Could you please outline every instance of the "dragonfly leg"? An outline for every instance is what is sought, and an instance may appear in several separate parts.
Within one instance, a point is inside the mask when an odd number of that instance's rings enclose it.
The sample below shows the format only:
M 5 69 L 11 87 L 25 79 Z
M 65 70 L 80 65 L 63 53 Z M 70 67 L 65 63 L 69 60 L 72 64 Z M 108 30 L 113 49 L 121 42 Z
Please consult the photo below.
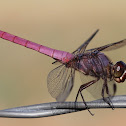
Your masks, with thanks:
M 114 96 L 117 90 L 116 84 L 114 82 L 113 86 L 113 90 L 114 90 L 113 96 Z
M 113 103 L 112 103 L 110 98 L 111 96 L 109 92 L 108 85 L 106 85 L 106 92 L 108 95 L 108 99 L 110 102 L 112 108 L 114 111 L 114 108 Z
M 80 94 L 82 99 L 84 104 L 85 104 L 86 109 L 87 109 L 92 116 L 95 115 L 90 112 L 92 111 L 90 111 L 88 106 L 87 105 L 81 92 L 83 91 L 81 90 L 83 90 L 95 83 L 100 79 L 98 78 L 96 79 L 91 81 L 85 84 L 81 85 L 76 96 L 75 103 L 75 109 L 76 107 L 76 103 L 80 92 Z
M 114 108 L 114 107 L 110 99 L 111 95 L 110 96 L 109 90 L 107 84 L 107 80 L 104 81 L 106 82 L 104 82 L 101 95 L 102 95 L 103 99 L 108 105 L 112 107 L 113 110 Z M 105 99 L 104 92 L 106 88 L 106 92 L 108 95 L 107 99 L 106 97 Z

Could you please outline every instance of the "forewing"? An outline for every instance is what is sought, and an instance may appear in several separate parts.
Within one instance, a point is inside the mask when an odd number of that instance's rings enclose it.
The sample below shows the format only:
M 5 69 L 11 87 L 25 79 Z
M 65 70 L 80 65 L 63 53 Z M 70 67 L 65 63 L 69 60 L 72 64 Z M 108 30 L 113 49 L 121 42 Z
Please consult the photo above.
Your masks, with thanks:
M 47 80 L 47 84 L 48 90 L 52 97 L 53 97 L 58 101 L 62 102 L 66 100 L 66 99 L 69 95 L 73 87 L 74 82 L 75 70 L 76 69 L 70 68 L 65 67 L 65 65 L 61 65 L 51 71 L 48 76 Z
M 73 52 L 72 53 L 76 55 L 81 54 L 83 54 L 85 51 L 87 46 L 97 33 L 99 30 L 99 29 L 95 31 L 86 41 Z
M 109 44 L 108 44 L 104 46 L 99 47 L 87 50 L 88 51 L 96 51 L 94 50 L 103 51 L 108 51 L 117 49 L 122 47 L 126 45 L 126 39 L 122 40 L 121 41 Z
M 97 33 L 99 30 L 98 28 L 85 42 L 74 51 L 71 53 L 75 55 L 83 54 L 85 51 L 87 46 Z M 54 64 L 58 62 L 59 61 L 55 61 L 51 64 Z
M 102 98 L 102 95 L 101 95 L 104 82 L 104 81 L 105 80 L 101 79 L 89 87 L 85 89 L 92 95 L 92 96 L 94 99 L 98 99 Z M 109 81 L 111 80 L 107 80 L 107 84 L 109 92 L 109 93 L 108 95 L 105 87 L 104 96 L 107 97 L 114 96 L 116 92 L 116 85 L 114 81 L 113 80 Z M 81 72 L 81 77 L 80 75 L 82 83 L 85 84 L 83 83 L 91 81 L 91 79 L 89 76 L 90 81 L 89 79 L 88 81 L 88 76 L 84 77 L 86 76 L 82 73 Z M 95 78 L 93 77 L 91 78 L 93 79 Z

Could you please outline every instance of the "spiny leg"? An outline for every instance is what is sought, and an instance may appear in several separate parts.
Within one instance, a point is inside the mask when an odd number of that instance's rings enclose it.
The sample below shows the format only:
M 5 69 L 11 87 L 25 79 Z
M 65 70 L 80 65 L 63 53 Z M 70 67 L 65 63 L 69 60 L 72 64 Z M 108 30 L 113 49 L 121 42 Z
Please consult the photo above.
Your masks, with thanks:
M 75 103 L 75 109 L 76 107 L 77 100 L 80 92 L 81 96 L 81 97 L 83 101 L 83 102 L 85 105 L 85 107 L 92 116 L 95 114 L 91 113 L 91 112 L 88 107 L 81 92 L 82 91 L 81 88 L 82 87 L 80 87 L 76 96 Z M 81 86 L 82 86 L 82 85 L 81 84 Z
M 106 85 L 106 92 L 108 95 L 107 99 L 108 99 L 110 103 L 113 110 L 114 110 L 114 107 L 112 102 L 110 98 L 111 96 L 109 92 L 108 85 Z
M 81 85 L 76 96 L 75 103 L 75 109 L 76 107 L 76 103 L 80 92 L 80 94 L 82 99 L 84 104 L 85 104 L 86 109 L 87 109 L 92 116 L 95 114 L 92 114 L 87 105 L 81 92 L 83 91 L 81 90 L 83 90 L 95 83 L 100 79 L 98 78 L 95 80 L 93 80 L 85 84 Z
M 110 95 L 108 89 L 107 83 L 107 79 L 105 79 L 105 82 L 104 82 L 101 95 L 102 95 L 103 99 L 108 105 L 112 107 L 112 109 L 114 109 L 114 105 L 113 107 L 112 103 L 110 99 Z M 109 95 L 108 99 L 104 97 L 104 93 L 106 87 L 106 93 Z M 108 100 L 109 100 L 109 101 L 108 102 Z
M 106 100 L 108 99 L 104 97 L 104 92 L 105 88 L 103 89 L 102 90 L 102 95 L 104 102 L 105 102 L 110 106 L 113 108 L 110 102 L 111 101 Z
M 114 96 L 117 90 L 117 87 L 115 83 L 113 85 L 113 96 Z

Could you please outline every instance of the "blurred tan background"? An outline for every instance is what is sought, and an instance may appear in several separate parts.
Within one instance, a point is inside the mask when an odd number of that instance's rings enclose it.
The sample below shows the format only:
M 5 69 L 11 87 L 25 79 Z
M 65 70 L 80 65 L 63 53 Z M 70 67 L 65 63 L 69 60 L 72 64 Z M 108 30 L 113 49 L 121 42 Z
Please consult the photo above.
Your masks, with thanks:
M 71 52 L 77 48 L 81 44 L 99 27 L 100 31 L 88 47 L 89 48 L 100 46 L 109 43 L 119 41 L 126 38 L 126 0 L 87 0 L 77 0 L 79 1 L 71 0 L 10 0 L 5 0 L 0 2 L 0 30 L 2 30 L 37 43 L 50 47 L 57 49 Z M 51 64 L 54 60 L 50 58 L 32 50 L 25 48 L 2 39 L 0 39 L 0 109 L 2 109 L 14 107 L 55 101 L 48 92 L 46 80 L 48 73 L 57 66 Z M 21 125 L 33 126 L 35 125 L 40 126 L 44 125 L 67 126 L 85 125 L 92 126 L 103 125 L 101 126 L 112 125 L 117 126 L 125 123 L 126 109 L 116 109 L 113 111 L 110 109 L 102 109 L 100 110 L 91 110 L 96 115 L 93 117 L 86 111 L 71 114 L 63 115 L 53 117 L 34 119 L 18 119 L 0 118 L 0 125 L 5 126 L 23 126 Z M 114 63 L 120 60 L 126 61 L 125 57 L 126 51 L 126 47 L 106 53 Z M 74 101 L 78 89 L 81 83 L 80 79 L 77 73 L 74 89 L 68 99 L 68 101 Z M 118 94 L 126 94 L 126 81 L 122 84 L 118 84 Z

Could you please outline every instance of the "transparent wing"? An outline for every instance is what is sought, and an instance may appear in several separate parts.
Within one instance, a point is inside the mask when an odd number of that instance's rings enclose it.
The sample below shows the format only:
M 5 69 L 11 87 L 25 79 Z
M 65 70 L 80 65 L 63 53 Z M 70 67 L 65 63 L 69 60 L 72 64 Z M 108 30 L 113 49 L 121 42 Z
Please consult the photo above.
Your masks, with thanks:
M 108 51 L 117 49 L 122 47 L 126 45 L 126 39 L 122 40 L 118 42 L 113 43 L 103 46 L 91 49 L 87 50 L 88 51 L 96 51 L 94 50 L 103 51 Z
M 74 51 L 71 53 L 75 55 L 82 54 L 85 52 L 87 46 L 97 33 L 99 30 L 98 28 L 85 42 Z M 55 61 L 51 64 L 54 64 L 58 62 L 59 61 Z
M 96 99 L 98 99 L 102 98 L 102 95 L 101 95 L 104 82 L 101 78 L 100 80 L 93 85 L 91 85 L 88 89 L 87 87 L 87 91 Z M 108 91 L 109 89 L 109 95 L 106 90 L 107 90 L 106 87 L 104 93 L 104 97 L 108 97 L 116 95 L 115 94 L 115 90 L 114 89 L 116 85 L 114 81 L 107 81 Z
M 78 54 L 83 54 L 85 51 L 87 46 L 97 33 L 99 30 L 99 29 L 95 31 L 86 41 L 73 52 L 72 53 L 77 55 Z
M 101 79 L 100 80 L 89 87 L 85 89 L 92 95 L 92 96 L 94 99 L 98 99 L 102 98 L 102 95 L 101 94 L 104 82 L 104 81 L 105 80 Z M 116 92 L 116 85 L 114 81 L 113 80 L 109 81 L 111 80 L 107 80 L 107 84 L 109 92 L 109 96 L 107 93 L 106 89 L 105 87 L 104 96 L 107 97 L 114 96 Z M 89 82 L 92 78 L 92 80 L 95 78 L 91 77 L 87 77 L 88 76 L 84 77 L 86 76 L 82 73 L 80 73 L 81 80 L 84 85 L 85 82 Z M 87 79 L 89 78 L 89 80 Z
M 65 65 L 61 65 L 51 71 L 48 76 L 47 80 L 47 84 L 48 90 L 52 97 L 54 97 L 56 100 L 62 102 L 60 101 L 65 101 L 67 97 L 68 97 L 73 87 L 74 82 L 75 70 L 76 69 L 71 68 L 67 68 Z

